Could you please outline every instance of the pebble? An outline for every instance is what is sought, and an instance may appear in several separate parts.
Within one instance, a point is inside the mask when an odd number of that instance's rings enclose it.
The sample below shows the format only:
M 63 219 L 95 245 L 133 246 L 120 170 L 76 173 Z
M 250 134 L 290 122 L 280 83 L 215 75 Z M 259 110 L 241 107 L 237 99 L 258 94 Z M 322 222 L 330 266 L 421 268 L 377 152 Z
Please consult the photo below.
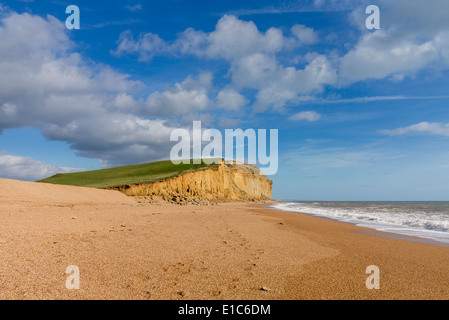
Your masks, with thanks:
M 259 290 L 266 291 L 270 291 L 271 289 L 267 287 L 263 286 L 265 287 L 263 287 Z

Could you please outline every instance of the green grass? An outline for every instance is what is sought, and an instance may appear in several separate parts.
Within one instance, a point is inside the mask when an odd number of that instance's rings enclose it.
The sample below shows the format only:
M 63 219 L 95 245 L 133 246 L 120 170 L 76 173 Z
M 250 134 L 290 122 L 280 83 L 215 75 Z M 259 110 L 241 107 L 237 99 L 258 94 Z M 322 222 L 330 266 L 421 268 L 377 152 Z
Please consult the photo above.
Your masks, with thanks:
M 162 180 L 179 175 L 185 172 L 192 171 L 208 167 L 216 166 L 216 164 L 207 165 L 203 162 L 200 164 L 183 164 L 175 165 L 170 161 L 160 161 L 156 162 L 127 166 L 98 170 L 72 173 L 58 174 L 42 180 L 36 181 L 47 183 L 97 188 L 108 188 Z

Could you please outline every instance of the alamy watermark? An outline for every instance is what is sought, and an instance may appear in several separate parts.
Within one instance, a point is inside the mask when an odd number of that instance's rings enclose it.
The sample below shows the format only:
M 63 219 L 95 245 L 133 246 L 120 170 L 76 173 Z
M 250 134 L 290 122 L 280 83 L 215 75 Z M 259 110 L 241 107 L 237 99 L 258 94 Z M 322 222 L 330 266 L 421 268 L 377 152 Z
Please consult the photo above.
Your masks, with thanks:
M 189 164 L 192 160 L 194 164 L 200 164 L 202 161 L 207 164 L 221 163 L 223 156 L 223 144 L 225 149 L 224 156 L 225 161 L 237 161 L 254 165 L 259 164 L 264 175 L 275 175 L 278 169 L 278 129 L 269 129 L 269 155 L 268 153 L 267 129 L 248 129 L 244 130 L 240 129 L 225 129 L 224 142 L 222 133 L 217 129 L 208 129 L 202 130 L 201 121 L 193 121 L 193 126 L 191 131 L 180 128 L 176 129 L 171 132 L 170 141 L 179 141 L 172 148 L 170 154 L 170 159 L 173 164 Z M 203 142 L 208 144 L 203 147 Z
M 376 5 L 370 5 L 366 8 L 365 13 L 371 15 L 366 19 L 365 24 L 366 28 L 370 30 L 375 29 L 377 30 L 380 29 L 380 8 Z M 71 15 L 66 18 L 65 24 L 68 30 L 74 29 L 80 29 L 80 11 L 78 6 L 74 5 L 69 5 L 66 9 L 66 13 Z
M 376 30 L 380 29 L 380 10 L 378 6 L 374 5 L 370 5 L 365 9 L 366 14 L 371 14 L 367 18 L 365 22 L 365 25 L 368 30 L 376 29 Z
M 69 275 L 66 280 L 66 287 L 69 291 L 74 289 L 76 290 L 80 289 L 80 271 L 77 265 L 71 265 L 66 268 L 66 272 L 64 273 L 69 274 Z
M 371 265 L 367 267 L 365 272 L 371 275 L 367 277 L 365 284 L 367 289 L 380 289 L 380 269 L 375 265 Z
M 74 5 L 68 5 L 66 9 L 66 13 L 71 15 L 67 17 L 67 18 L 65 22 L 66 28 L 70 30 L 73 29 L 80 29 L 80 11 L 78 6 Z

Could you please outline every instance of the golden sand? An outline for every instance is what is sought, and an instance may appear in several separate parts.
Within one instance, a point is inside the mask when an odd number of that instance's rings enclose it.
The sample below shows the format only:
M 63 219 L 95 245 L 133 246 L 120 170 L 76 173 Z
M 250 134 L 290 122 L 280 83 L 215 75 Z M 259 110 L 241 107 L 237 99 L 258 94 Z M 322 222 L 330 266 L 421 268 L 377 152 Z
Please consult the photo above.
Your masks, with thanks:
M 381 237 L 364 228 L 300 214 L 264 209 L 262 204 L 242 203 L 231 203 L 208 206 L 139 203 L 117 192 L 91 189 L 0 180 L 0 299 L 449 299 L 449 247 Z M 380 268 L 380 289 L 367 290 L 365 268 L 374 264 Z M 66 288 L 66 267 L 76 265 L 80 272 L 80 290 Z

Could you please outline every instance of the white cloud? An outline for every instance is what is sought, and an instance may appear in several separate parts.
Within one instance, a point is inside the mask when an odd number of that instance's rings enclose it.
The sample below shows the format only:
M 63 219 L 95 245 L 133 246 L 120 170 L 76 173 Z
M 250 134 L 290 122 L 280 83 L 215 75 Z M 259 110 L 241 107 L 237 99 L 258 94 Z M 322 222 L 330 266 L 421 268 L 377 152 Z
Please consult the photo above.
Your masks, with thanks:
M 201 124 L 203 128 L 209 127 L 212 126 L 215 121 L 216 117 L 216 115 L 215 114 L 205 113 L 190 113 L 186 115 L 184 115 L 181 119 L 180 124 L 183 126 L 188 127 L 192 127 L 193 121 L 201 121 Z
M 123 34 L 119 40 L 117 52 L 137 53 L 140 60 L 148 60 L 155 55 L 164 54 L 176 55 L 181 54 L 189 54 L 202 58 L 227 60 L 230 64 L 229 73 L 236 89 L 252 88 L 258 90 L 258 98 L 254 106 L 255 111 L 263 111 L 270 107 L 278 109 L 295 102 L 299 95 L 314 94 L 321 91 L 325 85 L 347 86 L 357 82 L 369 79 L 390 79 L 394 81 L 400 81 L 425 69 L 446 70 L 449 66 L 449 3 L 445 0 L 432 0 L 425 2 L 416 0 L 378 1 L 381 12 L 381 30 L 369 31 L 365 28 L 365 8 L 371 2 L 364 0 L 359 2 L 330 0 L 318 0 L 295 4 L 291 4 L 278 8 L 268 8 L 267 12 L 315 11 L 353 10 L 349 15 L 352 22 L 362 32 L 359 41 L 347 52 L 340 57 L 322 55 L 320 60 L 308 59 L 310 64 L 301 69 L 279 63 L 277 55 L 305 44 L 314 44 L 320 41 L 315 30 L 303 25 L 294 25 L 290 30 L 289 34 L 285 35 L 280 28 L 270 28 L 265 31 L 259 30 L 254 22 L 242 20 L 233 15 L 225 15 L 217 23 L 213 32 L 198 31 L 188 27 L 175 41 L 169 43 L 150 33 L 141 35 L 136 41 L 129 32 Z M 313 68 L 312 60 L 324 66 L 325 74 Z M 277 86 L 275 82 L 269 79 L 274 79 L 283 85 Z
M 211 102 L 208 95 L 208 91 L 212 88 L 212 73 L 202 73 L 197 80 L 189 77 L 181 83 L 177 83 L 172 87 L 161 93 L 157 92 L 152 93 L 146 100 L 146 110 L 150 116 L 177 116 L 186 114 L 193 111 L 199 111 L 204 110 L 211 106 Z
M 449 26 L 449 3 L 445 0 L 429 0 L 425 1 L 417 0 L 398 0 L 394 1 L 384 0 L 377 0 L 375 4 L 379 6 L 381 15 L 381 29 L 387 29 L 391 31 L 395 31 L 405 37 L 411 37 L 432 36 L 443 30 L 447 30 Z M 366 31 L 364 22 L 367 16 L 364 9 L 370 4 L 374 4 L 369 0 L 364 0 L 354 4 L 351 16 L 355 25 L 360 27 L 364 31 Z
M 399 81 L 420 71 L 426 69 L 446 70 L 449 66 L 449 2 L 444 0 L 430 0 L 425 2 L 417 0 L 401 0 L 393 1 L 379 0 L 377 4 L 381 9 L 381 30 L 369 31 L 364 27 L 365 16 L 363 8 L 369 1 L 364 1 L 351 15 L 354 25 L 360 28 L 362 35 L 358 43 L 341 58 L 340 73 L 342 83 L 346 85 L 351 83 L 368 79 L 379 79 L 390 78 L 395 81 Z
M 112 95 L 124 92 L 131 92 L 141 87 L 141 83 L 128 80 L 129 75 L 119 73 L 106 66 L 87 63 L 80 55 L 73 51 L 74 46 L 66 33 L 64 24 L 50 15 L 45 19 L 25 13 L 21 14 L 11 13 L 1 20 L 0 31 L 0 101 L 0 130 L 5 128 L 25 126 L 41 126 L 47 123 L 66 123 L 75 117 L 97 116 L 105 112 Z
M 318 113 L 314 111 L 302 111 L 304 112 L 297 113 L 293 115 L 288 119 L 291 120 L 297 121 L 302 120 L 306 120 L 310 122 L 313 122 L 319 120 L 321 117 L 322 116 Z
M 30 157 L 25 157 L 14 155 L 4 151 L 0 151 L 0 178 L 34 181 L 45 178 L 53 175 L 57 173 L 66 173 L 79 171 L 83 171 L 85 169 L 63 167 L 47 164 L 36 160 Z
M 178 54 L 176 53 L 188 54 L 215 59 L 217 58 L 231 60 L 237 59 L 257 52 L 272 53 L 279 52 L 290 40 L 284 37 L 281 30 L 277 28 L 271 28 L 264 32 L 260 32 L 252 21 L 243 21 L 234 16 L 225 15 L 217 23 L 214 31 L 207 33 L 189 28 L 180 34 L 178 38 L 173 43 L 169 43 L 161 39 L 158 35 L 151 33 L 140 34 L 137 40 L 135 40 L 132 33 L 128 31 L 123 32 L 119 37 L 117 50 L 113 53 L 120 54 L 126 53 L 130 54 L 134 53 L 138 54 L 141 61 L 149 61 L 153 56 L 163 54 Z
M 0 18 L 0 134 L 2 129 L 32 126 L 41 128 L 41 132 L 48 138 L 67 142 L 79 155 L 102 160 L 105 165 L 146 162 L 168 158 L 169 152 L 168 148 L 169 134 L 173 128 L 163 121 L 145 119 L 143 115 L 144 102 L 132 96 L 143 88 L 143 84 L 129 79 L 129 75 L 120 73 L 105 65 L 90 62 L 74 51 L 75 45 L 70 39 L 64 24 L 52 16 L 44 18 L 26 13 L 20 14 L 9 11 Z
M 314 44 L 314 43 L 318 42 L 318 37 L 314 29 L 306 27 L 305 25 L 294 25 L 291 29 L 292 34 L 296 37 L 301 44 Z
M 142 34 L 138 40 L 134 40 L 133 34 L 129 30 L 123 32 L 119 35 L 118 46 L 116 50 L 111 51 L 111 54 L 118 56 L 125 54 L 139 53 L 139 61 L 147 61 L 151 60 L 154 56 L 171 52 L 170 46 L 156 34 L 150 33 Z
M 271 108 L 277 110 L 281 109 L 287 104 L 295 101 L 302 95 L 321 91 L 324 85 L 334 83 L 336 79 L 336 74 L 326 57 L 322 55 L 311 55 L 307 57 L 309 62 L 304 69 L 297 69 L 293 66 L 282 66 L 276 58 L 276 54 L 284 49 L 290 49 L 305 43 L 314 43 L 317 39 L 314 30 L 300 25 L 295 25 L 292 29 L 293 37 L 285 37 L 279 28 L 270 28 L 264 33 L 259 31 L 254 23 L 241 20 L 233 16 L 224 16 L 218 22 L 213 32 L 209 33 L 199 32 L 189 29 L 177 41 L 178 45 L 194 38 L 194 46 L 186 47 L 185 52 L 194 54 L 200 57 L 228 59 L 230 65 L 229 72 L 236 90 L 250 88 L 257 89 L 256 100 L 253 106 L 254 111 L 261 112 Z M 218 97 L 219 104 L 222 97 Z
M 247 87 L 250 88 L 258 88 L 263 87 L 267 80 L 269 78 L 278 71 L 278 64 L 275 58 L 261 53 L 254 53 L 256 54 L 249 55 L 237 60 L 232 64 L 230 69 L 233 83 L 238 87 L 243 88 Z
M 296 25 L 284 32 L 279 28 L 258 29 L 254 22 L 242 20 L 234 16 L 223 16 L 217 23 L 213 31 L 207 32 L 188 28 L 170 43 L 151 33 L 142 34 L 136 38 L 128 30 L 121 34 L 114 55 L 136 54 L 141 61 L 148 61 L 156 55 L 193 55 L 200 58 L 224 60 L 228 66 L 228 83 L 217 90 L 213 89 L 212 74 L 205 72 L 196 77 L 189 76 L 185 80 L 162 91 L 149 94 L 146 100 L 137 99 L 132 95 L 143 88 L 143 84 L 107 66 L 93 63 L 76 52 L 63 23 L 52 16 L 44 18 L 25 13 L 19 14 L 3 9 L 0 18 L 0 130 L 13 127 L 36 126 L 49 138 L 68 142 L 80 155 L 102 159 L 105 164 L 147 161 L 167 157 L 167 136 L 175 124 L 160 120 L 148 120 L 147 117 L 182 116 L 182 122 L 197 118 L 212 122 L 212 115 L 203 113 L 208 109 L 217 107 L 232 111 L 238 111 L 251 102 L 242 94 L 250 91 L 254 111 L 281 110 L 286 106 L 308 99 L 324 90 L 326 86 L 349 85 L 358 81 L 389 78 L 398 81 L 427 68 L 441 70 L 449 67 L 449 9 L 449 2 L 440 0 L 425 2 L 399 0 L 395 1 L 380 1 L 382 17 L 381 30 L 372 32 L 362 29 L 359 41 L 340 59 L 331 54 L 304 53 L 297 61 L 306 62 L 299 66 L 289 58 L 282 60 L 292 51 L 319 40 L 316 31 L 303 25 Z M 423 123 L 396 131 L 446 135 L 446 124 Z M 350 1 L 309 1 L 309 9 L 325 10 L 339 10 Z M 388 97 L 365 97 L 346 102 L 359 102 L 391 99 Z M 361 10 L 352 12 L 354 20 L 361 19 L 363 27 L 366 14 Z M 291 117 L 312 121 L 317 115 L 300 113 Z M 233 122 L 232 118 L 218 118 L 221 126 Z M 401 95 L 392 99 L 403 99 Z
M 449 96 L 404 96 L 401 95 L 397 96 L 370 96 L 353 98 L 339 99 L 318 99 L 307 101 L 320 104 L 338 104 L 359 103 L 364 103 L 382 101 L 408 100 L 428 100 L 445 99 L 449 99 Z
M 164 120 L 153 120 L 143 119 L 134 115 L 118 113 L 110 113 L 97 118 L 76 119 L 64 126 L 53 124 L 47 126 L 41 130 L 48 139 L 65 141 L 70 144 L 71 148 L 77 150 L 77 155 L 93 158 L 97 158 L 102 159 L 104 164 L 109 166 L 133 163 L 138 163 L 149 162 L 153 160 L 158 160 L 167 159 L 169 155 L 170 149 L 169 139 L 171 131 L 176 128 L 168 126 Z
M 306 56 L 306 66 L 302 69 L 298 69 L 294 66 L 284 66 L 277 60 L 277 54 L 286 50 L 291 50 L 305 44 L 312 44 L 317 42 L 318 38 L 314 30 L 303 25 L 294 25 L 286 37 L 279 28 L 272 27 L 263 32 L 258 29 L 254 22 L 241 20 L 234 16 L 224 15 L 217 23 L 214 31 L 209 33 L 188 28 L 171 43 L 162 40 L 156 35 L 151 33 L 143 34 L 136 41 L 130 32 L 125 32 L 120 36 L 117 53 L 133 53 L 138 55 L 140 60 L 150 60 L 154 55 L 165 54 L 173 55 L 184 54 L 194 55 L 200 58 L 221 59 L 229 62 L 229 74 L 232 80 L 232 92 L 225 88 L 218 93 L 217 100 L 217 105 L 224 108 L 226 103 L 229 109 L 235 110 L 248 103 L 246 98 L 239 92 L 246 88 L 257 89 L 256 100 L 253 106 L 254 111 L 259 112 L 272 108 L 279 110 L 289 103 L 297 101 L 301 95 L 320 92 L 325 85 L 336 83 L 336 73 L 332 65 L 324 55 L 312 54 Z M 174 114 L 173 109 L 179 110 L 177 100 L 184 99 L 188 101 L 199 99 L 198 93 L 184 91 L 181 85 L 177 84 L 175 89 L 162 93 L 156 93 L 149 97 L 148 103 L 159 108 L 164 105 Z M 197 110 L 201 109 L 198 104 L 204 106 L 204 99 L 190 106 Z M 186 104 L 185 111 L 190 107 Z
M 230 88 L 225 88 L 219 92 L 217 96 L 217 106 L 224 109 L 229 110 L 236 111 L 241 110 L 241 108 L 248 104 L 249 101 L 243 95 L 239 93 L 235 90 Z
M 222 128 L 238 128 L 240 125 L 240 119 L 234 118 L 220 118 L 218 125 Z
M 254 110 L 258 112 L 262 112 L 266 110 L 271 106 L 274 110 L 282 110 L 286 104 L 298 102 L 307 95 L 321 92 L 325 85 L 329 85 L 335 83 L 337 78 L 335 71 L 325 56 L 318 55 L 309 62 L 304 69 L 297 69 L 293 67 L 287 67 L 277 66 L 272 69 L 264 70 L 258 74 L 253 72 L 255 81 L 262 81 L 259 87 L 259 91 L 256 96 L 257 99 L 254 105 Z M 247 79 L 250 72 L 249 72 L 242 78 Z
M 215 30 L 209 34 L 199 33 L 205 37 L 206 47 L 193 48 L 193 53 L 200 55 L 204 55 L 210 58 L 224 58 L 229 60 L 233 60 L 259 52 L 268 53 L 272 53 L 279 52 L 285 44 L 286 39 L 284 38 L 281 30 L 276 28 L 270 28 L 265 32 L 260 32 L 255 24 L 251 21 L 243 21 L 234 16 L 223 16 L 217 23 Z M 183 41 L 182 36 L 178 41 Z
M 381 133 L 391 135 L 396 135 L 419 134 L 435 135 L 444 136 L 449 136 L 449 124 L 437 123 L 422 122 L 406 127 L 399 128 L 391 130 L 382 130 Z
M 353 50 L 349 52 L 342 58 L 340 68 L 340 75 L 343 81 L 347 81 L 350 83 L 368 79 L 383 79 L 395 75 L 410 75 L 422 69 L 439 58 L 441 49 L 431 40 L 422 42 L 406 39 L 399 39 L 386 31 L 380 30 L 370 34 L 365 35 Z
M 121 112 L 125 112 L 134 113 L 138 112 L 141 108 L 144 102 L 136 100 L 132 96 L 127 93 L 123 92 L 120 92 L 122 93 L 118 93 L 115 97 L 112 97 L 112 99 L 108 105 L 108 108 Z
M 130 11 L 133 12 L 140 11 L 142 10 L 142 6 L 141 4 L 137 4 L 135 5 L 125 5 L 125 8 Z

